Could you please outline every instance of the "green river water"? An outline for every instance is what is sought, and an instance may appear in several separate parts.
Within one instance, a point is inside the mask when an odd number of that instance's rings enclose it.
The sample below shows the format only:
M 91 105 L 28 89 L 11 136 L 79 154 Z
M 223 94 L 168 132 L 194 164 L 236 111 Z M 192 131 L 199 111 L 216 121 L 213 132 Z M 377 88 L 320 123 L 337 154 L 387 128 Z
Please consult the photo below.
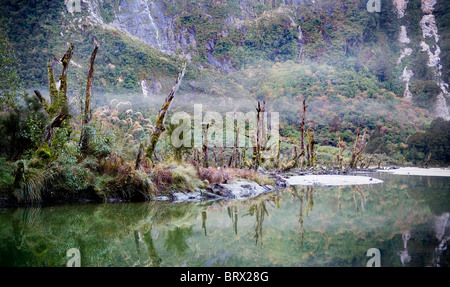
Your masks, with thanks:
M 180 203 L 158 202 L 111 204 L 66 205 L 62 206 L 6 209 L 0 210 L 0 266 L 66 266 L 68 259 L 66 252 L 73 247 L 80 251 L 80 266 L 365 266 L 371 257 L 366 254 L 370 248 L 377 248 L 380 252 L 381 266 L 450 266 L 450 253 L 446 248 L 450 234 L 450 177 L 403 176 L 380 173 L 370 175 L 385 181 L 375 185 L 335 187 L 307 187 L 297 186 L 274 192 L 250 200 L 240 201 L 235 200 Z

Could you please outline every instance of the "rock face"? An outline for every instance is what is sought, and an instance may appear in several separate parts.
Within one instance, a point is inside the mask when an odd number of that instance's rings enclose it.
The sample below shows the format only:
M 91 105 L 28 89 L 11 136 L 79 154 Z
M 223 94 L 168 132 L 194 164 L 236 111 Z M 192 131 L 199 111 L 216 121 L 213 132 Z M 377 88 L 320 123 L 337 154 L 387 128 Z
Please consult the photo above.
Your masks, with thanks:
M 172 17 L 165 15 L 163 3 L 158 1 L 136 0 L 130 1 L 121 1 L 119 5 L 113 21 L 110 25 L 139 39 L 151 46 L 167 54 L 173 54 L 179 49 L 187 58 L 191 58 L 193 53 L 195 53 L 196 42 L 195 37 L 196 35 L 194 27 L 190 28 L 184 28 L 178 29 Z
M 409 99 L 409 100 L 412 99 L 412 95 L 409 89 L 409 86 L 411 78 L 414 74 L 411 70 L 406 67 L 405 67 L 402 74 L 400 78 L 406 84 L 404 94 L 404 98 Z
M 399 18 L 403 18 L 405 16 L 405 12 L 407 7 L 407 5 L 409 1 L 407 0 L 393 0 L 393 3 L 396 8 L 397 12 L 397 17 Z
M 150 97 L 154 95 L 158 95 L 161 91 L 162 87 L 161 83 L 155 79 L 153 79 L 153 81 L 149 83 L 150 82 L 145 79 L 140 82 L 140 83 L 142 91 L 144 97 Z
M 431 47 L 423 41 L 420 42 L 421 51 L 427 53 L 428 57 L 428 66 L 434 69 L 435 79 L 436 84 L 440 87 L 441 90 L 437 97 L 435 104 L 435 116 L 440 117 L 446 120 L 450 120 L 450 112 L 447 103 L 447 98 L 449 98 L 449 94 L 447 90 L 448 84 L 443 82 L 442 77 L 442 68 L 440 56 L 441 50 L 439 44 L 439 36 L 436 24 L 435 17 L 432 13 L 436 4 L 436 0 L 422 0 L 421 6 L 422 10 L 425 14 L 420 21 L 420 26 L 422 30 L 423 38 L 434 38 L 434 43 Z
M 203 191 L 199 190 L 192 192 L 175 192 L 167 196 L 160 196 L 155 199 L 161 201 L 186 202 L 207 200 L 226 199 L 248 199 L 253 198 L 265 193 L 275 190 L 277 188 L 268 185 L 262 186 L 254 182 L 250 182 L 245 180 L 236 180 L 231 183 L 223 184 L 215 183 L 211 184 Z M 278 189 L 283 186 L 278 186 Z
M 447 101 L 449 94 L 447 90 L 448 86 L 442 79 L 442 68 L 440 55 L 441 51 L 439 44 L 439 36 L 435 16 L 433 15 L 434 7 L 438 2 L 435 0 L 421 0 L 421 9 L 424 14 L 421 19 L 419 24 L 422 34 L 423 40 L 418 43 L 412 43 L 411 39 L 408 37 L 406 25 L 401 25 L 399 33 L 398 42 L 402 48 L 396 64 L 401 65 L 403 59 L 412 55 L 412 45 L 419 45 L 421 53 L 426 53 L 428 57 L 427 66 L 434 70 L 435 75 L 434 80 L 441 90 L 437 96 L 434 105 L 435 117 L 441 117 L 446 120 L 450 120 L 450 113 Z M 405 66 L 402 74 L 399 79 L 405 83 L 404 97 L 412 100 L 413 96 L 409 89 L 414 73 L 409 67 Z M 397 11 L 397 15 L 398 19 L 402 19 L 408 11 L 408 0 L 393 0 L 393 4 Z M 403 19 L 402 22 L 406 23 Z
M 269 191 L 273 190 L 274 188 L 270 186 L 262 186 L 256 183 L 243 180 L 237 180 L 233 182 L 226 184 L 221 184 L 215 183 L 208 186 L 206 190 L 210 193 L 225 198 L 233 198 L 237 199 L 252 198 Z
M 204 68 L 207 61 L 209 67 L 227 74 L 236 71 L 237 63 L 233 63 L 235 58 L 223 51 L 225 42 L 229 45 L 238 45 L 245 42 L 247 33 L 255 23 L 267 23 L 279 17 L 285 18 L 282 25 L 290 29 L 296 29 L 297 54 L 300 61 L 305 59 L 310 41 L 307 26 L 297 20 L 303 18 L 303 7 L 308 7 L 309 11 L 332 14 L 335 9 L 346 9 L 340 1 L 324 0 L 243 0 L 235 1 L 232 11 L 219 19 L 215 18 L 210 6 L 194 1 L 186 5 L 192 10 L 184 11 L 170 7 L 181 4 L 176 0 L 131 0 L 115 1 L 113 22 L 106 23 L 102 16 L 104 0 L 82 0 L 82 6 L 87 8 L 91 24 L 120 30 L 129 35 L 140 40 L 166 54 L 184 57 L 190 61 L 194 59 L 201 58 L 202 63 L 196 63 L 200 68 Z M 404 89 L 403 96 L 407 99 L 413 99 L 415 95 L 411 93 L 410 88 L 420 73 L 416 73 L 415 67 L 408 64 L 414 53 L 424 53 L 428 59 L 426 66 L 434 71 L 434 81 L 441 89 L 437 95 L 430 95 L 430 98 L 438 99 L 429 105 L 434 106 L 435 116 L 450 120 L 448 84 L 443 81 L 442 72 L 440 37 L 435 17 L 437 0 L 421 0 L 421 11 L 418 19 L 412 18 L 414 13 L 408 14 L 414 5 L 410 0 L 394 0 L 389 1 L 395 10 L 398 21 L 398 43 L 400 50 L 396 63 L 404 71 L 399 80 L 404 81 Z M 139 79 L 144 97 L 159 93 L 159 83 L 154 79 Z M 205 21 L 213 27 L 220 27 L 219 30 L 209 31 L 205 37 L 205 31 L 195 23 Z M 219 7 L 223 4 L 229 8 L 232 2 L 221 0 L 212 0 L 214 7 Z M 230 44 L 227 39 L 236 32 L 242 34 L 241 39 Z M 418 34 L 410 30 L 416 28 L 418 23 L 421 35 L 420 39 L 414 38 Z M 197 14 L 193 13 L 198 19 L 190 19 L 190 13 L 195 10 Z M 412 25 L 411 20 L 419 22 Z M 303 32 L 301 26 L 306 27 Z

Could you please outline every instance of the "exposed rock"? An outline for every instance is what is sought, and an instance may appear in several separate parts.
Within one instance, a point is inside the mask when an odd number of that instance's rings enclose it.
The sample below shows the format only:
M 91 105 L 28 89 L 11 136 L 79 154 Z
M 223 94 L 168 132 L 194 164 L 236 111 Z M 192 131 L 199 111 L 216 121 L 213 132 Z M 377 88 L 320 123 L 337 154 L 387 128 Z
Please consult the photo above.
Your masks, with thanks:
M 87 4 L 88 9 L 91 21 L 97 24 L 103 25 L 104 24 L 103 19 L 101 15 L 99 4 L 97 0 L 92 0 L 86 1 L 88 0 L 83 0 L 82 2 Z
M 450 115 L 449 108 L 448 108 L 446 100 L 442 92 L 437 96 L 437 97 L 435 105 L 435 111 L 436 117 L 440 117 L 446 120 L 450 120 Z
M 159 1 L 135 0 L 131 1 L 121 1 L 114 20 L 110 25 L 137 38 L 167 54 L 174 54 L 178 49 L 191 60 L 191 54 L 195 52 L 196 47 L 195 32 L 195 27 L 183 27 L 178 29 L 174 21 L 174 17 L 166 16 L 164 13 L 163 3 Z
M 208 186 L 206 189 L 208 192 L 221 197 L 228 198 L 233 198 L 237 199 L 250 198 L 255 197 L 261 194 L 265 193 L 274 189 L 273 187 L 266 186 L 262 186 L 256 183 L 243 180 L 236 180 L 231 183 L 225 184 L 215 183 Z
M 399 42 L 402 44 L 409 44 L 411 41 L 408 37 L 407 35 L 406 28 L 403 24 L 400 28 L 399 38 Z
M 150 96 L 159 94 L 161 92 L 162 86 L 160 82 L 155 80 L 154 80 L 149 84 L 147 80 L 145 79 L 140 82 L 140 83 L 142 91 L 144 97 L 150 97 Z
M 440 64 L 439 66 L 440 58 L 440 51 L 441 53 L 440 47 L 436 45 L 435 48 L 434 54 L 431 50 L 430 46 L 424 42 L 422 40 L 420 43 L 420 46 L 422 50 L 422 52 L 427 52 L 428 56 L 428 61 L 427 65 L 430 67 L 434 67 L 438 70 L 440 70 L 441 66 Z
M 300 25 L 299 24 L 297 28 L 298 34 L 297 42 L 298 46 L 298 56 L 300 60 L 303 60 L 305 56 L 304 48 L 305 42 L 303 35 L 303 33 Z
M 435 16 L 431 14 L 432 15 L 424 15 L 421 20 L 420 24 L 424 38 L 429 37 L 434 37 L 436 42 L 440 41 L 439 40 L 439 37 L 436 24 L 435 17 Z
M 414 74 L 412 70 L 405 67 L 401 76 L 400 75 L 400 80 L 404 82 L 405 82 L 405 90 L 403 96 L 407 99 L 412 99 L 412 95 L 410 91 L 409 90 L 409 86 L 411 78 Z
M 401 50 L 401 53 L 398 59 L 397 60 L 396 64 L 399 65 L 404 57 L 409 56 L 411 55 L 413 50 L 410 48 L 405 48 Z
M 434 6 L 436 5 L 437 1 L 435 0 L 422 0 L 421 3 L 421 8 L 423 12 L 427 14 L 431 14 L 434 10 Z
M 404 17 L 408 2 L 410 1 L 408 0 L 393 0 L 393 3 L 396 8 L 397 14 L 397 16 L 399 19 Z

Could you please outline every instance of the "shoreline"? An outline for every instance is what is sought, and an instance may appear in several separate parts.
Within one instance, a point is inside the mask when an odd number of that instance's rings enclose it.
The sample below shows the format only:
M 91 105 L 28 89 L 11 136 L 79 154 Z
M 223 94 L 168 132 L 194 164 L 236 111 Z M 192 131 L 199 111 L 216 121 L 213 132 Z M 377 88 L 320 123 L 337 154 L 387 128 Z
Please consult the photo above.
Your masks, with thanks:
M 393 168 L 379 169 L 377 171 L 381 172 L 390 173 L 396 175 L 401 175 L 422 176 L 431 176 L 450 177 L 450 168 L 430 168 L 410 167 L 401 167 L 397 168 Z
M 431 168 L 409 167 L 389 167 L 382 169 L 352 170 L 344 172 L 328 171 L 324 173 L 304 172 L 283 173 L 271 172 L 267 173 L 271 178 L 275 180 L 275 185 L 261 185 L 251 181 L 239 179 L 228 183 L 220 183 L 211 184 L 204 189 L 188 192 L 180 190 L 172 190 L 166 195 L 160 195 L 144 201 L 134 201 L 127 198 L 114 197 L 103 199 L 94 196 L 90 193 L 79 194 L 73 198 L 66 198 L 65 200 L 45 198 L 42 202 L 33 204 L 16 202 L 4 197 L 0 199 L 0 209 L 23 207 L 41 207 L 70 204 L 113 203 L 147 202 L 151 201 L 180 202 L 196 202 L 208 200 L 227 200 L 231 199 L 244 200 L 258 197 L 260 195 L 279 190 L 292 186 L 339 186 L 380 184 L 384 181 L 375 177 L 373 173 L 379 172 L 397 175 L 426 176 L 433 176 L 450 177 L 450 168 Z

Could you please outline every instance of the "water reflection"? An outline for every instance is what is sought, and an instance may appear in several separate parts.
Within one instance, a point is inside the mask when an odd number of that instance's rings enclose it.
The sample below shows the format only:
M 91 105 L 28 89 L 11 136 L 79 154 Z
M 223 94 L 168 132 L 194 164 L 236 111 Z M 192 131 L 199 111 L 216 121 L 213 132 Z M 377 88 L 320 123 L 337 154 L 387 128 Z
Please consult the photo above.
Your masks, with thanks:
M 403 250 L 398 252 L 397 254 L 399 255 L 402 265 L 406 264 L 404 263 L 408 263 L 411 261 L 411 257 L 408 252 L 407 245 L 408 240 L 411 238 L 411 235 L 409 231 L 402 233 L 403 246 Z
M 259 242 L 262 246 L 263 242 L 262 240 L 263 234 L 262 229 L 265 216 L 269 214 L 266 208 L 265 202 L 261 200 L 261 202 L 252 205 L 249 209 L 249 213 L 251 216 L 255 216 L 255 224 L 254 231 L 255 229 L 255 234 L 253 238 L 255 239 L 255 245 L 257 245 L 259 240 Z
M 450 200 L 449 179 L 435 179 L 381 175 L 384 181 L 382 185 L 337 187 L 296 186 L 250 200 L 240 201 L 222 201 L 174 204 L 159 202 L 132 204 L 117 204 L 62 206 L 47 208 L 37 208 L 0 210 L 0 266 L 65 266 L 65 252 L 71 248 L 78 248 L 81 253 L 81 266 L 246 266 L 365 266 L 367 261 L 366 251 L 374 247 L 381 250 L 383 266 L 449 266 L 449 254 L 447 247 L 450 236 Z

